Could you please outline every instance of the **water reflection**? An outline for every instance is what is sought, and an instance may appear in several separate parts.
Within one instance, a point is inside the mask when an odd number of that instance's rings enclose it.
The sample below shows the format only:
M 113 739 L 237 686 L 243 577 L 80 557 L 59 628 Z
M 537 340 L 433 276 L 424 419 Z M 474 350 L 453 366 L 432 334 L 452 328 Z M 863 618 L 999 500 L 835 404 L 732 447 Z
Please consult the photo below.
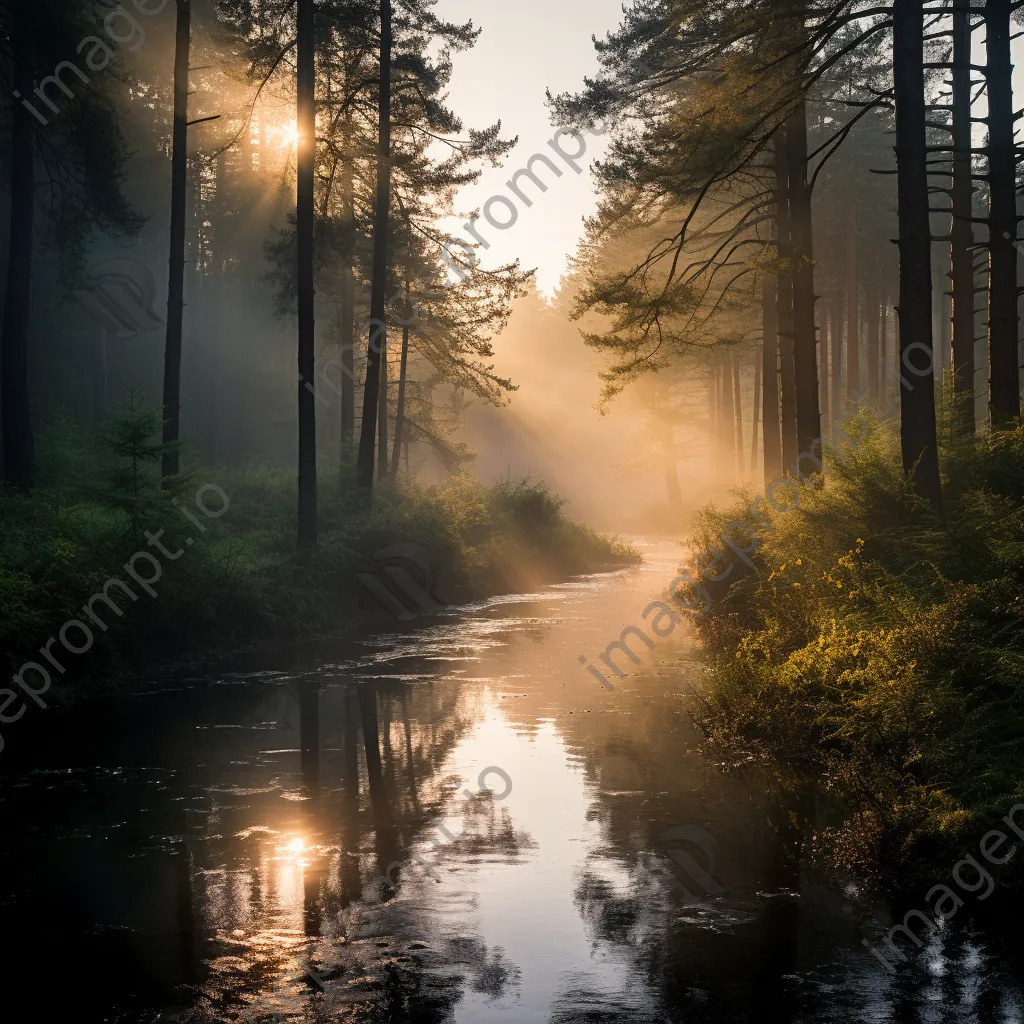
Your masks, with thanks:
M 6 831 L 0 843 L 0 923 L 10 937 L 9 975 L 36 992 L 58 971 L 81 1020 L 298 1021 L 336 1020 L 493 1022 L 674 1021 L 1011 1021 L 1020 1019 L 1020 948 L 1013 935 L 990 929 L 937 933 L 911 967 L 893 978 L 859 946 L 863 927 L 890 927 L 887 907 L 861 923 L 846 895 L 819 883 L 796 861 L 790 819 L 744 780 L 721 773 L 698 757 L 685 703 L 699 667 L 681 630 L 611 694 L 579 670 L 577 652 L 602 649 L 670 578 L 676 552 L 664 547 L 640 570 L 582 580 L 533 597 L 485 602 L 411 636 L 381 636 L 359 650 L 321 650 L 293 665 L 223 673 L 198 687 L 56 714 L 0 781 Z M 493 765 L 508 773 L 511 791 L 496 777 L 481 774 Z

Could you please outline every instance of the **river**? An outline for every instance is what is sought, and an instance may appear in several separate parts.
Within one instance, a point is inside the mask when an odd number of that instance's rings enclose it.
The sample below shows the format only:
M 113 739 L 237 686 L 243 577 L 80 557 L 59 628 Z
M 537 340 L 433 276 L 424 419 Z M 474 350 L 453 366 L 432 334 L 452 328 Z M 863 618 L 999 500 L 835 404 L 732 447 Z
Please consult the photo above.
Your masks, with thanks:
M 451 1021 L 463 1024 L 558 1022 L 891 1021 L 1021 1021 L 1020 945 L 967 927 L 935 933 L 894 973 L 860 942 L 892 924 L 885 904 L 851 899 L 853 891 L 822 884 L 786 854 L 778 812 L 753 782 L 705 762 L 689 714 L 702 671 L 686 626 L 640 651 L 641 663 L 607 690 L 578 660 L 593 660 L 667 588 L 680 552 L 667 543 L 643 543 L 644 565 L 454 609 L 412 631 L 383 633 L 357 645 L 237 661 L 176 685 L 41 715 L 25 743 L 1 756 L 0 902 L 8 993 L 19 990 L 22 1014 L 85 1021 Z

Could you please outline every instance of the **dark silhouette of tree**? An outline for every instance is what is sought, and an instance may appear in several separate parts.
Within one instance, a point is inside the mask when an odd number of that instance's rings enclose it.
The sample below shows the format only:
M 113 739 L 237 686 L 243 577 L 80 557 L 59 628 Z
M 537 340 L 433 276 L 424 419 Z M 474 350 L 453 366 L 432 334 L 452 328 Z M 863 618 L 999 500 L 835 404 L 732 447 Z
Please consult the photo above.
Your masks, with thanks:
M 188 103 L 191 30 L 191 0 L 177 0 L 174 72 L 174 94 L 171 165 L 172 173 L 171 188 L 170 245 L 166 333 L 164 359 L 163 400 L 164 415 L 163 440 L 168 447 L 162 465 L 162 474 L 166 479 L 179 473 L 179 447 L 181 415 L 181 373 L 184 297 L 188 155 Z
M 987 0 L 985 5 L 988 114 L 988 180 L 990 195 L 989 226 L 989 332 L 991 417 L 994 428 L 1009 426 L 1020 417 L 1018 350 L 1018 320 L 1016 162 L 1012 77 L 1010 20 L 1013 7 L 1011 0 Z
M 925 113 L 924 12 L 922 0 L 893 0 L 893 64 L 896 129 L 900 270 L 899 293 L 899 363 L 901 370 L 901 437 L 904 471 L 913 477 L 916 491 L 938 508 L 941 498 L 935 418 L 932 334 L 931 230 L 930 226 Z
M 315 60 L 316 44 L 313 0 L 298 0 L 297 37 L 297 157 L 298 165 L 296 223 L 298 325 L 298 546 L 300 550 L 311 550 L 317 542 L 316 426 L 315 393 L 304 385 L 314 380 L 315 365 L 314 216 L 314 176 L 317 152 L 316 135 L 316 79 Z
M 85 39 L 92 38 L 94 10 L 82 0 L 4 0 L 0 5 L 0 36 L 13 88 L 9 102 L 10 139 L 2 151 L 8 175 L 11 214 L 7 259 L 7 284 L 0 349 L 0 393 L 4 479 L 21 488 L 31 487 L 35 478 L 35 448 L 30 396 L 31 354 L 30 349 L 33 279 L 37 243 L 43 243 L 58 255 L 65 284 L 75 280 L 81 267 L 86 239 L 95 228 L 120 237 L 135 235 L 142 223 L 125 199 L 122 190 L 126 149 L 112 96 L 120 83 L 113 68 L 95 82 L 68 59 Z

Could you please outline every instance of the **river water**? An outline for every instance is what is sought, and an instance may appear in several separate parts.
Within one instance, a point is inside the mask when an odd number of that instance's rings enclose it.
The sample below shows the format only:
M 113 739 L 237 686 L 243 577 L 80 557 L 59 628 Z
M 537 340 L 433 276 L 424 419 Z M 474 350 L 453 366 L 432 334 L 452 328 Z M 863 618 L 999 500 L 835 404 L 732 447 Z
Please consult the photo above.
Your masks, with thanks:
M 666 590 L 680 552 L 668 544 L 643 544 L 644 565 L 457 609 L 411 632 L 382 634 L 358 645 L 239 663 L 171 687 L 40 716 L 26 742 L 3 754 L 0 907 L 9 1001 L 19 991 L 23 1014 L 81 1021 L 451 1021 L 456 1022 L 1021 1021 L 1021 945 L 967 927 L 935 933 L 894 973 L 861 944 L 892 924 L 886 910 L 816 881 L 787 855 L 779 813 L 751 782 L 704 761 L 689 715 L 702 672 L 685 624 L 658 642 L 609 690 L 579 664 L 581 654 L 593 661 Z

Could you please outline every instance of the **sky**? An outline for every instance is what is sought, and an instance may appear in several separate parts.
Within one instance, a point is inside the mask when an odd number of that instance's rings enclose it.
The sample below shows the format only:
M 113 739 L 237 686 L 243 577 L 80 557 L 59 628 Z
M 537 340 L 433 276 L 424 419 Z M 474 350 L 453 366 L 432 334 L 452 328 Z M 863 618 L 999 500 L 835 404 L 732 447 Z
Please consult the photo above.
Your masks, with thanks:
M 545 103 L 545 89 L 557 92 L 580 89 L 584 76 L 597 70 L 592 35 L 602 36 L 620 22 L 622 0 L 439 0 L 436 13 L 453 21 L 472 20 L 483 32 L 474 50 L 455 56 L 455 72 L 450 93 L 451 105 L 468 126 L 481 128 L 501 118 L 504 137 L 519 137 L 519 143 L 501 169 L 487 169 L 480 183 L 463 191 L 459 207 L 465 211 L 480 207 L 495 194 L 511 195 L 505 182 L 536 153 L 546 152 L 564 172 L 558 179 L 541 166 L 537 171 L 552 182 L 547 192 L 539 195 L 528 181 L 523 188 L 535 197 L 530 209 L 518 202 L 518 220 L 504 232 L 482 222 L 478 228 L 491 247 L 482 258 L 486 266 L 519 259 L 525 269 L 537 269 L 538 286 L 547 296 L 553 292 L 581 236 L 583 217 L 595 211 L 595 197 L 588 164 L 603 151 L 599 138 L 587 137 L 587 151 L 580 163 L 587 169 L 581 174 L 573 173 L 547 146 L 554 133 Z M 502 221 L 511 215 L 500 204 L 493 215 Z M 572 139 L 561 143 L 566 152 L 575 152 Z
M 468 126 L 483 127 L 501 118 L 505 137 L 519 136 L 519 143 L 500 169 L 487 169 L 479 184 L 463 191 L 459 207 L 465 211 L 481 207 L 494 195 L 509 195 L 508 180 L 535 153 L 551 154 L 548 144 L 554 133 L 545 103 L 545 92 L 578 91 L 584 77 L 598 68 L 591 36 L 601 36 L 618 25 L 622 15 L 622 0 L 440 0 L 436 9 L 441 16 L 457 21 L 472 20 L 483 32 L 474 50 L 455 57 L 455 72 L 450 93 L 451 105 Z M 589 165 L 604 152 L 600 138 L 586 137 L 585 173 L 577 175 L 555 160 L 566 172 L 556 180 L 541 166 L 539 173 L 550 178 L 549 191 L 538 196 L 528 181 L 524 187 L 535 199 L 530 209 L 517 202 L 518 219 L 504 232 L 481 221 L 477 228 L 491 246 L 482 256 L 484 265 L 491 266 L 518 259 L 526 269 L 536 268 L 538 288 L 548 297 L 553 293 L 581 236 L 583 218 L 595 211 L 595 196 Z M 1014 41 L 1016 95 L 1024 93 L 1024 40 Z M 976 60 L 984 62 L 983 29 L 974 33 Z M 510 215 L 501 203 L 494 212 L 499 219 Z M 563 147 L 572 152 L 572 140 L 565 140 Z M 461 223 L 446 225 L 458 233 Z M 974 113 L 983 115 L 984 100 Z

